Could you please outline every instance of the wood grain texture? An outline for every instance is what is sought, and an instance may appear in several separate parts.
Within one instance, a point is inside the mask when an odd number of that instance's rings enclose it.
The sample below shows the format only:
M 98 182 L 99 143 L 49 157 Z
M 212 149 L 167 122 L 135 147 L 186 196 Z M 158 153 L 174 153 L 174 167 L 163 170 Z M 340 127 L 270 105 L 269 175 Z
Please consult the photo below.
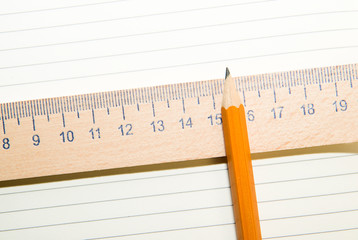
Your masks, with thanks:
M 0 180 L 7 180 L 118 168 L 124 167 L 225 156 L 220 113 L 223 79 L 199 82 L 83 95 L 0 104 Z M 235 79 L 245 105 L 251 153 L 290 149 L 358 141 L 358 109 L 357 64 L 240 77 Z M 74 138 L 71 143 L 67 138 L 63 143 L 62 131 L 66 136 L 69 131 L 73 132 Z M 92 140 L 91 131 L 100 128 L 100 139 L 96 134 Z M 37 139 L 36 134 L 40 139 L 38 146 L 34 145 Z M 123 133 L 118 128 L 122 125 Z

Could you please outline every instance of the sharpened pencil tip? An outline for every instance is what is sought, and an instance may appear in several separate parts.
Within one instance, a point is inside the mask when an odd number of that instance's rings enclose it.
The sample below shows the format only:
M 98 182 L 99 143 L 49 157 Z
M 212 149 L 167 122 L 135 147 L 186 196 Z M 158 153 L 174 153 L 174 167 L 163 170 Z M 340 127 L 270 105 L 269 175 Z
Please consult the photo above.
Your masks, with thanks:
M 239 107 L 242 103 L 238 91 L 236 90 L 235 83 L 234 79 L 231 76 L 230 72 L 228 68 L 226 68 L 225 80 L 224 85 L 223 98 L 222 103 L 222 107 L 226 108 L 227 110 L 230 106 L 234 106 Z
M 227 66 L 226 69 L 225 80 L 230 74 L 230 72 Z

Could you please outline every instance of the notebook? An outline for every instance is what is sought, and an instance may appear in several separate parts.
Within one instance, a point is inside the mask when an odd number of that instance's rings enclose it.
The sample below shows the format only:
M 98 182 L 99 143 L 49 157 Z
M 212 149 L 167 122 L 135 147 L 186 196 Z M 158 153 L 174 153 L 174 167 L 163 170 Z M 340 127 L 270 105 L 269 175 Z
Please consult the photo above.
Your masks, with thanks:
M 230 68 L 234 76 L 352 63 L 358 62 L 358 4 L 353 0 L 303 1 L 292 0 L 192 1 L 184 0 L 179 2 L 130 0 L 31 1 L 15 0 L 2 5 L 0 11 L 0 102 L 5 102 L 164 84 L 222 78 L 226 67 Z M 199 239 L 236 239 L 226 163 L 221 163 L 204 166 L 141 172 L 12 187 L 0 188 L 0 239 Z M 253 162 L 263 239 L 356 239 L 358 235 L 358 144 L 346 146 L 334 147 L 323 148 L 326 153 L 268 158 L 258 154 Z

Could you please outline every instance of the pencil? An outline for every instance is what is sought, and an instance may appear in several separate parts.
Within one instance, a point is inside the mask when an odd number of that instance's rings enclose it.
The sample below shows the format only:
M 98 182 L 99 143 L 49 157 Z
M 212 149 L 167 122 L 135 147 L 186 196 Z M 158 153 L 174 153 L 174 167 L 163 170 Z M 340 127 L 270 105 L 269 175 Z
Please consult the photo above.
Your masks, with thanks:
M 223 128 L 225 147 L 227 157 L 231 190 L 234 212 L 237 238 L 241 240 L 253 240 L 262 239 L 259 220 L 253 173 L 248 136 L 245 115 L 244 107 L 235 86 L 234 80 L 232 78 L 228 69 L 226 69 L 226 75 L 225 79 L 222 106 L 221 110 L 222 114 Z

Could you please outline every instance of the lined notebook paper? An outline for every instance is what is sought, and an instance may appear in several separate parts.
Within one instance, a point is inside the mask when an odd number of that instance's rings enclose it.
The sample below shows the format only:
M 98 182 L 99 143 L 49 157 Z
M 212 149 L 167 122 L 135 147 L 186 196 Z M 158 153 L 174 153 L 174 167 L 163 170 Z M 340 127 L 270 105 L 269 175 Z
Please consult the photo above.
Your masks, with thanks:
M 196 1 L 184 0 L 175 2 L 160 0 L 118 0 L 106 1 L 102 0 L 54 1 L 38 0 L 29 2 L 22 0 L 15 0 L 1 6 L 0 13 L 0 102 L 84 93 L 126 88 L 133 88 L 171 83 L 223 78 L 222 68 L 229 67 L 235 76 L 352 63 L 358 62 L 358 45 L 356 39 L 358 32 L 358 3 L 354 0 L 299 0 L 206 0 Z
M 164 84 L 222 78 L 224 69 L 228 66 L 235 76 L 358 62 L 358 3 L 353 0 L 253 0 L 225 1 L 213 0 L 199 1 L 121 0 L 103 1 L 93 0 L 31 1 L 15 0 L 2 5 L 0 11 L 0 102 L 4 102 Z M 0 189 L 0 239 L 199 239 L 235 239 L 235 232 L 226 164 L 209 166 L 93 178 Z M 349 153 L 288 157 L 253 161 L 263 238 L 268 239 L 356 239 L 358 235 L 358 155 Z
M 95 178 L 8 188 L 1 189 L 0 200 L 0 239 L 46 239 L 101 239 L 105 238 L 116 239 L 197 239 L 201 238 L 212 239 L 236 239 L 227 168 L 225 164 L 184 169 L 101 177 Z M 350 154 L 316 154 L 301 156 L 259 160 L 254 161 L 254 171 L 263 239 L 355 239 L 358 235 L 358 155 Z

